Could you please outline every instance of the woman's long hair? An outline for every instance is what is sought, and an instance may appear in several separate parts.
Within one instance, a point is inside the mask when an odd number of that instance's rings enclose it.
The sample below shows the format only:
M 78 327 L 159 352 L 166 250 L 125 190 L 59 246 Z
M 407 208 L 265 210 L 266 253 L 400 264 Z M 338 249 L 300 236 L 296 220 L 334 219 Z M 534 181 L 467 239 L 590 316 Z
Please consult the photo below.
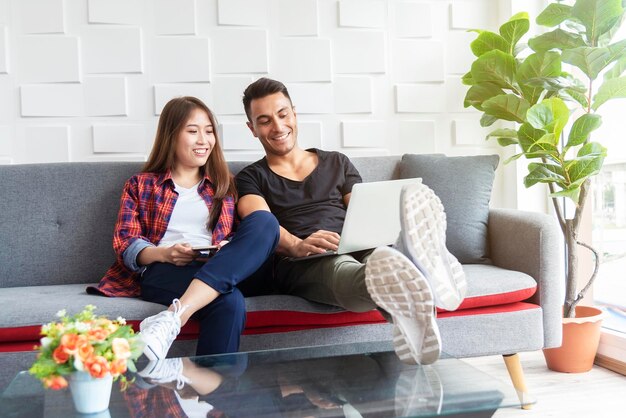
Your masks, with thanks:
M 200 99 L 188 96 L 171 99 L 164 107 L 161 114 L 153 147 L 149 157 L 142 169 L 143 172 L 162 173 L 173 168 L 175 163 L 175 152 L 177 140 L 180 133 L 184 128 L 192 113 L 196 109 L 200 109 L 206 112 L 213 127 L 215 138 L 215 143 L 206 164 L 200 168 L 201 175 L 208 175 L 213 183 L 215 190 L 211 212 L 208 223 L 209 230 L 214 227 L 220 215 L 223 199 L 228 196 L 232 196 L 236 201 L 237 195 L 234 179 L 228 168 L 221 146 L 216 119 L 212 112 Z

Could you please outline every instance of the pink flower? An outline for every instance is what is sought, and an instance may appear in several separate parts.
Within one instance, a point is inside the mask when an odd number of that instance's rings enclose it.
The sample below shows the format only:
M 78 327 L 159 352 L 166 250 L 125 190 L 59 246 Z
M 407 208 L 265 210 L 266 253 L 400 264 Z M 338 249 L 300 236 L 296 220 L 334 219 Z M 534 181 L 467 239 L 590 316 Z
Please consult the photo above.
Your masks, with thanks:
M 110 370 L 109 365 L 106 359 L 102 356 L 92 356 L 85 361 L 84 364 L 85 369 L 89 372 L 92 377 L 97 378 L 101 378 L 111 371 Z
M 114 338 L 112 341 L 112 350 L 114 354 L 117 359 L 123 359 L 125 360 L 131 357 L 131 352 L 129 343 L 127 339 L 121 338 Z
M 68 382 L 67 381 L 64 377 L 60 376 L 56 375 L 58 376 L 51 376 L 43 379 L 43 383 L 46 388 L 49 388 L 55 390 L 59 390 L 67 387 L 68 386 Z

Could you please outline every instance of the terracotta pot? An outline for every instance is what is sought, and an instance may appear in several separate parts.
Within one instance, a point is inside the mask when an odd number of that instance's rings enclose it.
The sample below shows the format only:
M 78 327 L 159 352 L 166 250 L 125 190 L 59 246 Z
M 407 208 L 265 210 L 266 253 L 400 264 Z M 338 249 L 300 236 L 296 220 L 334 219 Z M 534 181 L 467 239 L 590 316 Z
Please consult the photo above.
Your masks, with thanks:
M 547 366 L 550 370 L 569 373 L 579 373 L 591 370 L 599 343 L 600 338 L 601 324 L 604 314 L 600 309 L 594 307 L 584 306 L 578 306 L 576 309 L 576 318 L 563 318 L 563 341 L 561 347 L 556 348 L 544 349 L 543 351 Z

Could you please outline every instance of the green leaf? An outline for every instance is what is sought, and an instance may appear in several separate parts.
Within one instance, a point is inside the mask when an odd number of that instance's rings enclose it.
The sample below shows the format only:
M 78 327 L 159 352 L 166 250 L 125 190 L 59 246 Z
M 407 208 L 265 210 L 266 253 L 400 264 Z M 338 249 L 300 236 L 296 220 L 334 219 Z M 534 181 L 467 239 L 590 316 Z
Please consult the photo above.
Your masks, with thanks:
M 578 158 L 572 161 L 567 170 L 569 178 L 572 183 L 578 183 L 582 184 L 588 177 L 598 174 L 603 164 L 604 156 L 600 155 L 594 155 L 594 156 Z
M 493 97 L 485 101 L 482 105 L 484 112 L 499 119 L 501 119 L 523 123 L 526 117 L 526 113 L 530 106 L 526 100 L 513 94 L 506 94 Z
M 524 155 L 524 153 L 518 153 L 506 159 L 504 162 L 505 165 L 520 158 L 520 157 Z
M 621 0 L 577 0 L 573 6 L 571 12 L 573 17 L 580 21 L 586 27 L 586 35 L 590 44 L 595 45 L 600 35 L 608 32 L 621 17 L 623 9 Z
M 492 97 L 504 94 L 503 90 L 496 85 L 491 83 L 480 83 L 482 84 L 477 84 L 470 87 L 466 94 L 464 102 L 464 107 L 472 106 L 479 110 L 483 110 L 482 107 L 482 103 Z
M 512 55 L 498 50 L 493 50 L 482 55 L 473 62 L 471 69 L 472 79 L 477 83 L 489 82 L 495 84 L 500 87 L 512 89 L 515 76 L 516 61 Z
M 507 52 L 512 53 L 514 52 L 516 44 L 520 40 L 522 36 L 528 32 L 530 25 L 528 14 L 524 12 L 520 12 L 509 19 L 509 21 L 503 24 L 499 29 L 500 34 L 503 39 L 505 39 L 509 47 Z
M 519 144 L 523 151 L 526 158 L 547 158 L 558 161 L 558 151 L 555 144 L 558 139 L 555 139 L 554 134 L 550 133 L 546 133 L 546 131 L 532 127 L 529 123 L 525 123 L 520 126 L 518 132 Z
M 471 71 L 470 71 L 464 75 L 463 76 L 461 80 L 463 85 L 474 85 L 474 81 L 472 77 Z
M 606 157 L 607 153 L 607 149 L 599 143 L 595 142 L 590 142 L 581 147 L 577 154 L 577 157 L 586 157 L 593 156 L 593 157 L 597 156 Z
M 566 88 L 559 93 L 559 97 L 565 100 L 574 101 L 580 104 L 585 110 L 589 105 L 587 97 L 585 94 L 581 93 L 576 89 Z
M 490 126 L 498 120 L 499 119 L 495 117 L 486 113 L 482 113 L 484 114 L 481 116 L 480 123 L 481 127 L 486 127 Z
M 613 78 L 616 78 L 622 75 L 626 69 L 626 55 L 615 62 L 615 63 L 606 73 L 605 71 L 604 78 L 605 80 Z
M 584 114 L 575 121 L 571 127 L 566 148 L 579 145 L 585 142 L 589 136 L 590 133 L 600 127 L 602 123 L 602 119 L 600 115 L 594 114 L 588 114 Z
M 565 197 L 571 199 L 577 206 L 578 204 L 580 192 L 580 185 L 575 185 L 570 188 L 559 191 L 554 193 L 550 193 L 549 196 L 552 197 Z
M 523 83 L 529 79 L 541 77 L 559 77 L 561 74 L 561 61 L 560 54 L 556 52 L 550 51 L 548 52 L 534 53 L 528 56 L 519 66 L 516 76 L 519 83 Z
M 509 42 L 501 36 L 495 33 L 487 31 L 482 31 L 479 35 L 475 40 L 471 42 L 470 47 L 475 56 L 479 57 L 490 51 L 494 50 L 498 50 L 502 51 L 506 53 L 510 52 Z
M 517 131 L 513 129 L 505 128 L 497 129 L 489 133 L 486 138 L 487 140 L 492 139 L 496 139 L 499 145 L 504 147 L 509 145 L 518 144 L 517 135 Z
M 543 100 L 541 103 L 535 105 L 530 108 L 527 114 L 527 120 L 534 128 L 541 129 L 554 134 L 558 138 L 569 119 L 569 110 L 563 101 L 558 96 Z
M 524 185 L 528 188 L 538 183 L 551 183 L 564 184 L 565 178 L 563 175 L 563 169 L 559 166 L 553 164 L 539 163 L 531 163 L 528 168 L 529 174 L 524 179 Z
M 604 81 L 602 85 L 599 88 L 597 93 L 593 99 L 592 109 L 595 111 L 603 104 L 609 100 L 617 98 L 626 98 L 626 75 L 618 78 L 612 78 Z
M 593 47 L 579 47 L 571 49 L 564 50 L 562 54 L 562 61 L 573 65 L 577 67 L 587 75 L 591 79 L 595 79 L 603 68 L 605 68 L 610 62 L 610 53 L 607 48 Z
M 557 26 L 564 21 L 571 17 L 572 7 L 566 5 L 555 3 L 551 3 L 538 15 L 536 19 L 536 23 L 543 26 L 552 27 Z
M 558 28 L 550 32 L 545 33 L 529 39 L 528 43 L 530 48 L 537 52 L 541 52 L 554 49 L 566 50 L 587 45 L 581 36 Z

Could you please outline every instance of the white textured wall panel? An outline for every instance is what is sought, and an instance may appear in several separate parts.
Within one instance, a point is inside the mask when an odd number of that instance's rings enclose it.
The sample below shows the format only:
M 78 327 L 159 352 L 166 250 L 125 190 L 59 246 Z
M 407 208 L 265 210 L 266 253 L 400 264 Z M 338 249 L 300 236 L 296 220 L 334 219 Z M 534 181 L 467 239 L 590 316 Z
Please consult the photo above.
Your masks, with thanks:
M 81 73 L 80 74 L 78 39 L 73 37 L 46 35 L 32 35 L 18 38 L 16 47 L 17 57 L 17 65 L 19 69 L 19 79 L 23 82 L 29 83 L 50 82 L 75 82 L 80 81 Z
M 404 38 L 427 37 L 431 37 L 433 33 L 433 26 L 431 5 L 427 3 L 420 3 L 405 1 L 399 1 L 394 4 L 395 33 L 397 37 Z
M 12 154 L 12 151 L 9 126 L 0 126 L 0 156 L 8 156 Z
M 8 15 L 8 6 L 7 4 L 8 0 L 0 0 L 0 23 L 5 23 L 9 22 Z
M 19 9 L 22 33 L 28 34 L 31 33 L 64 33 L 65 29 L 64 18 L 64 0 L 20 0 L 12 2 Z
M 408 85 L 396 85 L 396 111 L 400 113 L 438 113 L 446 112 L 446 90 L 444 84 L 430 84 Z
M 318 81 L 320 82 L 331 81 L 331 44 L 329 40 L 321 39 L 279 39 L 276 43 L 276 48 L 277 52 L 274 56 L 272 71 L 273 76 L 285 82 L 311 82 Z
M 93 23 L 124 24 L 137 24 L 141 22 L 142 12 L 142 7 L 141 0 L 88 0 L 88 22 Z
M 196 13 L 195 8 L 195 0 L 157 0 L 154 2 L 155 12 L 156 33 L 159 35 L 182 34 L 191 35 L 196 33 L 195 17 Z
M 94 124 L 92 128 L 93 130 L 93 148 L 95 153 L 146 153 L 146 146 L 145 142 L 146 134 L 145 126 L 140 124 Z
M 341 0 L 339 3 L 339 26 L 344 27 L 354 27 L 377 28 L 381 28 L 385 26 L 387 14 L 386 2 L 378 0 Z
M 222 115 L 234 115 L 245 114 L 242 102 L 243 93 L 245 89 L 253 80 L 251 76 L 238 76 L 232 77 L 222 76 L 218 76 L 213 79 L 212 83 L 214 102 L 214 106 L 213 111 Z
M 301 148 L 305 149 L 312 148 L 323 148 L 322 133 L 322 122 L 306 122 L 298 121 L 298 144 Z
M 343 144 L 344 147 L 379 147 L 384 148 L 386 144 L 388 131 L 386 122 L 382 121 L 343 121 L 341 125 Z
M 153 59 L 154 79 L 158 82 L 208 82 L 210 79 L 210 61 L 209 40 L 205 38 L 177 37 L 157 37 L 154 42 Z
M 207 83 L 187 83 L 183 84 L 158 84 L 154 86 L 154 115 L 160 115 L 163 108 L 168 101 L 175 97 L 190 96 L 194 96 L 200 99 L 213 111 L 212 104 L 211 86 Z
M 314 36 L 318 35 L 318 0 L 279 0 L 279 19 L 280 35 L 285 36 Z
M 331 83 L 290 83 L 285 86 L 287 86 L 290 96 L 298 114 L 322 114 L 333 113 L 333 91 Z
M 214 64 L 213 66 L 216 73 L 268 73 L 268 56 L 267 31 L 263 30 L 233 29 L 221 29 L 213 32 L 212 39 L 213 56 Z
M 83 116 L 85 112 L 83 86 L 79 84 L 33 84 L 29 85 L 21 85 L 20 90 L 21 116 L 28 117 L 57 117 L 66 116 L 70 117 Z
M 255 150 L 262 151 L 263 149 L 258 139 L 255 138 L 243 120 L 239 123 L 224 123 L 220 124 L 220 135 L 225 150 Z
M 8 36 L 8 30 L 6 26 L 0 24 L 0 73 L 8 73 L 8 44 L 7 40 Z
M 258 26 L 265 25 L 267 20 L 267 11 L 269 7 L 267 0 L 218 0 L 218 23 L 221 25 Z
M 381 31 L 372 31 L 352 30 L 346 29 L 338 31 L 334 37 L 333 47 L 334 67 L 334 71 L 341 74 L 350 73 L 384 73 L 386 70 L 385 59 L 380 57 L 386 57 L 385 44 L 385 34 Z
M 395 40 L 392 47 L 394 80 L 398 82 L 438 82 L 444 80 L 444 46 L 442 42 L 438 41 L 410 40 Z
M 476 58 L 471 51 L 470 44 L 478 35 L 478 33 L 462 31 L 450 31 L 448 37 L 446 57 L 447 66 L 445 71 L 449 74 L 458 74 L 462 75 L 468 72 L 471 68 L 471 64 Z
M 335 77 L 334 81 L 335 113 L 372 113 L 372 83 L 370 77 Z
M 143 72 L 141 29 L 138 27 L 98 27 L 91 25 L 85 29 L 81 42 L 84 65 L 86 73 L 139 73 Z
M 86 114 L 89 116 L 128 116 L 126 81 L 124 77 L 86 77 L 84 81 L 84 92 L 86 108 Z
M 498 4 L 492 0 L 456 0 L 451 3 L 451 19 L 452 29 L 487 29 L 494 28 L 496 22 L 497 14 Z
M 404 120 L 399 122 L 398 127 L 398 136 L 400 143 L 401 153 L 433 153 L 437 151 L 436 143 L 437 139 L 436 134 L 435 121 L 429 120 Z
M 452 127 L 454 143 L 456 145 L 473 145 L 490 146 L 490 143 L 485 139 L 488 133 L 494 130 L 494 127 L 481 127 L 479 121 L 480 117 L 476 117 L 472 118 L 454 119 L 452 123 Z
M 40 162 L 66 162 L 70 161 L 69 154 L 70 130 L 69 126 L 30 126 L 23 129 L 23 148 L 22 155 L 17 157 L 19 161 L 26 161 L 35 163 Z

